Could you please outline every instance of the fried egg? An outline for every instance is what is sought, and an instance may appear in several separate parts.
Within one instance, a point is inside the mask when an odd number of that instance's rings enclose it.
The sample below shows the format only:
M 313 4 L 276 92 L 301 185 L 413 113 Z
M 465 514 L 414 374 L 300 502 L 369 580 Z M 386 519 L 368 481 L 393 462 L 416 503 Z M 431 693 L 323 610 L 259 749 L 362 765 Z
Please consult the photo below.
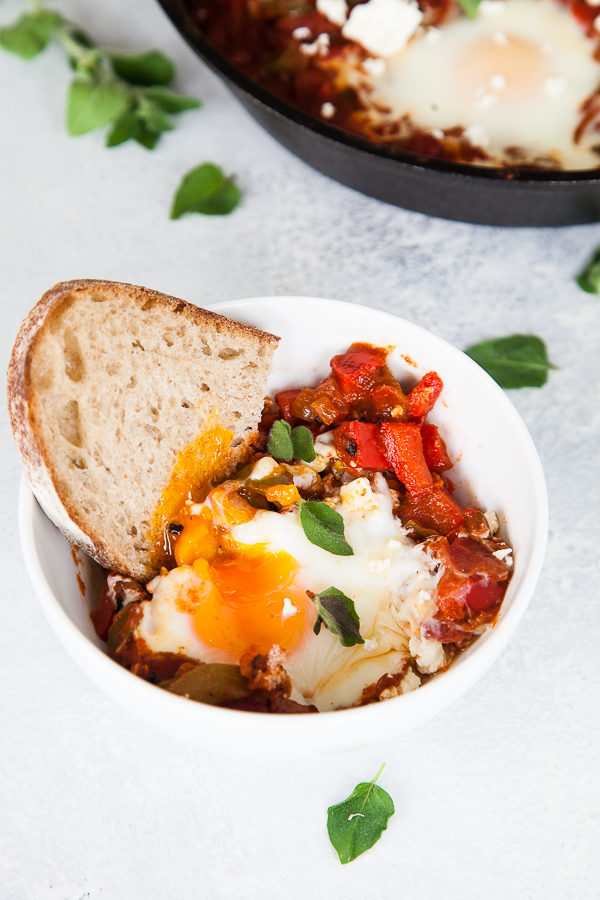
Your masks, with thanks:
M 483 0 L 475 19 L 455 18 L 438 28 L 420 29 L 402 51 L 386 58 L 377 75 L 349 66 L 344 76 L 358 90 L 374 121 L 396 121 L 408 115 L 414 124 L 435 134 L 461 125 L 472 143 L 480 146 L 497 159 L 509 162 L 515 158 L 552 161 L 555 165 L 571 169 L 596 167 L 599 160 L 591 145 L 599 142 L 591 136 L 577 145 L 573 137 L 581 118 L 581 105 L 600 86 L 600 62 L 593 57 L 598 42 L 588 37 L 565 5 L 549 0 Z
M 281 511 L 254 510 L 238 498 L 236 482 L 217 487 L 203 504 L 194 504 L 175 551 L 181 564 L 150 582 L 152 600 L 146 604 L 137 632 L 151 650 L 181 653 L 204 662 L 237 663 L 246 652 L 267 653 L 274 645 L 283 651 L 283 663 L 292 683 L 291 700 L 316 706 L 321 712 L 349 706 L 360 700 L 364 689 L 387 673 L 401 672 L 409 660 L 421 672 L 434 672 L 445 664 L 444 649 L 438 642 L 421 640 L 420 623 L 437 612 L 434 595 L 440 575 L 437 563 L 422 546 L 414 543 L 393 513 L 391 497 L 384 478 L 378 475 L 373 485 L 362 476 L 343 486 L 332 503 L 344 519 L 345 536 L 355 552 L 352 556 L 336 556 L 310 542 L 301 526 L 298 504 Z M 337 636 L 323 627 L 317 635 L 312 629 L 318 613 L 311 595 L 333 586 L 354 600 L 364 643 L 344 648 Z M 225 556 L 214 555 L 209 522 L 217 522 L 229 549 Z M 411 669 L 400 686 L 400 692 L 418 687 L 419 677 Z

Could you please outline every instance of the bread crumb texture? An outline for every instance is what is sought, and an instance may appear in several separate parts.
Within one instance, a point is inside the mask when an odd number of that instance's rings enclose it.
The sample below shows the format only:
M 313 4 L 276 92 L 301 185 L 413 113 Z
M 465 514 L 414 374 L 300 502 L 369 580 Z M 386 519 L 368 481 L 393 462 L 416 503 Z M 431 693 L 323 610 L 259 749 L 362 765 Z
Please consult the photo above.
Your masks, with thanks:
M 8 379 L 9 406 L 13 430 L 32 487 L 43 507 L 65 534 L 105 564 L 138 578 L 149 578 L 161 563 L 156 554 L 157 522 L 164 524 L 178 502 L 185 499 L 182 481 L 190 478 L 192 491 L 197 493 L 228 474 L 250 450 L 262 409 L 270 363 L 278 338 L 149 289 L 109 282 L 86 281 L 60 284 L 46 294 L 24 322 L 13 350 Z

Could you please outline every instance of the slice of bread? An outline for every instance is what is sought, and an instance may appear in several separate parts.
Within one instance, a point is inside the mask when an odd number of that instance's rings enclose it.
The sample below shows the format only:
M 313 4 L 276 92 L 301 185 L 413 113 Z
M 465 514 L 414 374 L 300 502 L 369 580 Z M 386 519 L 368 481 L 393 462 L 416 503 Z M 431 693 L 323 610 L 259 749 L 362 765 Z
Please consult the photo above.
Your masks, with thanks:
M 267 375 L 279 338 L 147 288 L 105 281 L 83 280 L 60 283 L 44 295 L 21 325 L 8 368 L 8 404 L 13 432 L 32 490 L 48 516 L 68 538 L 104 566 L 145 581 L 156 573 L 164 559 L 164 528 L 186 498 L 190 481 L 196 494 L 229 474 L 251 450 L 264 400 Z

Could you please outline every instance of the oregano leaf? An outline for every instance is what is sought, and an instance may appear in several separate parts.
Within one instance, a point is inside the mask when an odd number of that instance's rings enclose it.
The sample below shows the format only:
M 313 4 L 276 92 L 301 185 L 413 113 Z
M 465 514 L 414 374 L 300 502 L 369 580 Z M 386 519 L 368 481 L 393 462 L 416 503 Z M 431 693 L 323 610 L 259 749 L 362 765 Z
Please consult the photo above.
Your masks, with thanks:
M 350 647 L 359 644 L 363 644 L 364 640 L 360 633 L 360 622 L 353 600 L 345 595 L 342 591 L 334 587 L 330 587 L 315 596 L 319 613 L 319 618 L 332 633 L 339 637 L 340 643 L 345 647 Z
M 576 282 L 582 290 L 588 293 L 595 294 L 600 294 L 600 247 L 596 249 L 589 262 L 580 274 L 576 278 Z
M 373 780 L 368 783 L 359 783 L 349 797 L 328 809 L 327 820 L 327 828 L 330 840 L 342 864 L 347 864 L 369 849 L 378 841 L 395 811 L 394 804 L 389 794 L 375 783 L 384 769 L 383 765 Z
M 549 361 L 546 345 L 542 339 L 534 335 L 526 334 L 516 334 L 511 336 L 485 341 L 465 349 L 465 353 L 481 366 L 502 388 L 541 387 L 546 383 L 549 370 L 555 368 Z
M 295 427 L 291 433 L 291 437 L 293 448 L 293 457 L 308 462 L 313 462 L 316 458 L 316 453 L 314 447 L 314 442 L 312 434 L 309 429 L 305 426 L 300 425 Z
M 285 420 L 281 419 L 274 422 L 269 437 L 267 447 L 268 452 L 274 459 L 282 461 L 292 461 L 294 454 L 291 432 L 291 426 Z
M 353 555 L 354 551 L 344 538 L 344 521 L 340 514 L 325 503 L 318 501 L 306 501 L 301 504 L 300 511 L 300 519 L 305 535 L 310 542 L 335 555 L 346 556 Z
M 209 215 L 227 215 L 240 203 L 242 193 L 232 179 L 225 176 L 221 168 L 211 163 L 204 163 L 189 172 L 185 175 L 176 192 L 171 209 L 171 218 L 176 219 L 188 212 L 196 212 Z
M 54 31 L 63 23 L 62 17 L 53 12 L 41 9 L 32 12 L 23 14 L 14 24 L 0 29 L 0 46 L 7 51 L 15 54 L 26 60 L 31 59 L 44 49 L 50 40 Z
M 458 0 L 459 5 L 465 13 L 468 18 L 472 19 L 476 17 L 480 4 L 481 0 Z
M 131 84 L 142 86 L 161 85 L 166 85 L 172 82 L 176 74 L 176 68 L 172 61 L 159 50 L 150 50 L 135 54 L 112 54 L 110 58 L 113 71 L 122 79 Z
M 156 86 L 152 87 L 148 87 L 144 92 L 145 97 L 149 98 L 165 112 L 174 114 L 188 110 L 200 108 L 202 106 L 202 102 L 196 98 L 178 94 L 165 87 Z
M 85 80 L 75 79 L 70 85 L 67 108 L 67 127 L 70 135 L 76 136 L 104 126 L 118 119 L 128 108 L 130 101 L 128 93 L 123 86 L 116 83 L 97 83 Z

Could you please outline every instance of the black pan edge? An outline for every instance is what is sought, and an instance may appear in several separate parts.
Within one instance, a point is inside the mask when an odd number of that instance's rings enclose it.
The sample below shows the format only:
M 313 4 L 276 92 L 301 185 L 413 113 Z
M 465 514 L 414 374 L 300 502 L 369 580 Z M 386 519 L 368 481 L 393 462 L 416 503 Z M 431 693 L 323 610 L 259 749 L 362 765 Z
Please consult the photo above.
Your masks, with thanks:
M 363 193 L 408 209 L 443 218 L 479 224 L 510 226 L 559 226 L 600 221 L 600 169 L 565 172 L 510 170 L 459 164 L 387 149 L 345 132 L 307 114 L 277 97 L 251 80 L 212 47 L 191 20 L 180 0 L 158 0 L 167 15 L 192 48 L 226 83 L 250 114 L 279 142 L 310 165 L 338 181 Z

